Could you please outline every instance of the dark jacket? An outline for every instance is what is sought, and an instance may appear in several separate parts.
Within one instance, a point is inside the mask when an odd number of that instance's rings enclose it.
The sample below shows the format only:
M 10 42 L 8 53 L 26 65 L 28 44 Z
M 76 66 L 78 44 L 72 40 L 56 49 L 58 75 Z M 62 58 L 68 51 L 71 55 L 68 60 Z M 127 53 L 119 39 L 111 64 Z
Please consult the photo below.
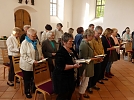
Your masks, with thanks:
M 102 44 L 104 49 L 104 53 L 108 55 L 105 55 L 109 57 L 110 55 L 110 51 L 107 51 L 107 48 L 110 48 L 110 46 L 108 42 L 108 40 L 111 41 L 108 39 L 103 35 L 102 34 L 101 41 L 102 39 Z
M 55 56 L 52 56 L 52 53 L 56 53 L 57 52 L 56 41 L 55 40 L 51 41 L 54 43 L 54 49 L 52 46 L 49 40 L 48 39 L 42 42 L 42 51 L 44 58 L 48 58 L 49 71 L 50 70 L 52 72 L 54 68 L 53 61 L 51 60 L 55 58 Z
M 75 86 L 74 75 L 74 69 L 64 70 L 67 63 L 67 65 L 73 65 L 74 63 L 72 59 L 72 57 L 68 52 L 62 45 L 61 47 L 57 52 L 55 58 L 56 58 L 55 61 L 55 68 L 53 74 L 53 78 L 54 88 L 55 92 L 59 94 L 60 93 L 67 93 L 69 91 L 74 91 Z
M 132 43 L 132 48 L 134 51 L 134 32 L 133 30 L 131 37 L 132 35 L 132 40 L 133 38 Z
M 118 61 L 116 60 L 120 59 L 120 54 L 117 53 L 116 50 L 112 50 L 111 53 L 111 57 L 110 58 L 112 62 L 114 61 Z M 108 38 L 110 39 L 111 46 L 119 46 L 117 45 L 116 45 L 112 37 Z
M 20 39 L 20 43 L 24 42 L 22 41 L 25 40 L 26 33 L 22 34 L 22 35 Z
M 48 57 L 53 57 L 52 54 L 52 53 L 56 53 L 57 52 L 56 41 L 54 40 L 51 41 L 54 43 L 54 49 L 52 46 L 49 40 L 48 39 L 42 42 L 42 51 L 43 55 L 45 58 Z

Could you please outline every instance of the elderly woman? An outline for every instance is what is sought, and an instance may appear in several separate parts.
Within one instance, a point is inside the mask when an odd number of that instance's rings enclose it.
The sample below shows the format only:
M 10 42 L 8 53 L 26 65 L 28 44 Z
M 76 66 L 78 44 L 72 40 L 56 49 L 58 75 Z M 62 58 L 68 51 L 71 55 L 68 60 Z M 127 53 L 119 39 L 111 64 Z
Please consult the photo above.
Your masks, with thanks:
M 15 27 L 12 32 L 11 37 L 10 35 L 6 42 L 8 51 L 8 55 L 10 60 L 10 67 L 8 76 L 8 80 L 7 84 L 10 86 L 14 86 L 13 82 L 14 80 L 14 74 L 15 76 L 14 69 L 12 60 L 12 56 L 18 56 L 19 55 L 20 43 L 19 37 L 21 32 L 21 29 L 17 27 Z
M 74 70 L 74 68 L 79 68 L 80 66 L 80 65 L 75 63 L 74 58 L 73 52 L 72 52 L 70 48 L 72 48 L 73 40 L 73 39 L 72 35 L 68 33 L 64 33 L 62 37 L 63 46 L 61 46 L 61 47 L 57 52 L 55 58 L 56 58 L 55 61 L 55 68 L 53 73 L 53 77 L 54 87 L 55 93 L 59 94 L 58 95 L 56 99 L 57 100 L 71 100 L 72 95 L 74 91 L 75 87 Z
M 89 78 L 94 76 L 94 61 L 92 60 L 97 60 L 101 58 L 92 58 L 94 57 L 94 53 L 92 48 L 89 43 L 89 41 L 91 41 L 93 39 L 94 35 L 94 31 L 88 30 L 88 29 L 84 32 L 83 37 L 83 39 L 80 45 L 79 50 L 79 55 L 81 59 L 86 59 L 90 58 L 91 60 L 89 64 L 83 64 L 82 67 L 79 68 L 80 77 L 81 75 L 82 77 L 81 83 L 79 88 L 80 100 L 83 100 L 83 95 L 85 92 L 87 88 L 88 84 Z M 89 97 L 88 95 L 84 95 L 85 98 L 89 98 Z
M 30 92 L 32 81 L 33 83 L 33 64 L 34 64 L 38 63 L 38 59 L 39 61 L 42 57 L 41 46 L 39 44 L 38 40 L 36 38 L 37 31 L 35 29 L 31 28 L 30 27 L 27 31 L 27 36 L 26 36 L 24 41 L 22 42 L 20 50 L 21 57 L 20 58 L 20 68 L 22 69 L 23 75 L 24 84 L 25 94 L 27 98 L 32 98 L 32 96 Z
M 56 42 L 54 39 L 54 35 L 55 36 L 53 32 L 52 31 L 48 31 L 47 34 L 47 39 L 46 40 L 42 42 L 42 52 L 44 57 L 48 58 L 48 62 L 50 73 L 53 72 L 54 67 L 52 59 L 53 60 L 54 59 L 57 51 Z

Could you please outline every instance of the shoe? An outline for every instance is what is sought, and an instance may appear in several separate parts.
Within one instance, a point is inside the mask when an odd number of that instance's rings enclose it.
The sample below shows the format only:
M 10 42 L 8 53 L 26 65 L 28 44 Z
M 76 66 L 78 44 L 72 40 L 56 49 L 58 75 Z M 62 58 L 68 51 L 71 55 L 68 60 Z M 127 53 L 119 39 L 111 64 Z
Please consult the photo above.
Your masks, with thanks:
M 12 86 L 14 86 L 14 83 L 10 81 L 9 82 L 8 80 L 7 85 Z
M 113 78 L 112 77 L 109 73 L 106 73 L 105 76 L 109 78 Z
M 20 83 L 19 78 L 18 80 L 17 78 L 16 83 Z
M 84 94 L 83 97 L 86 98 L 91 98 L 86 94 Z
M 106 78 L 101 79 L 107 81 L 109 80 Z
M 92 88 L 89 88 L 88 91 L 89 94 L 93 94 L 93 92 Z
M 114 76 L 110 71 L 109 75 Z
M 32 96 L 29 92 L 28 94 L 26 94 L 27 99 L 28 98 L 32 98 Z
M 93 86 L 95 87 L 91 87 L 96 90 L 100 90 L 100 88 L 96 86 Z
M 98 83 L 103 84 L 105 83 L 102 81 L 98 81 Z

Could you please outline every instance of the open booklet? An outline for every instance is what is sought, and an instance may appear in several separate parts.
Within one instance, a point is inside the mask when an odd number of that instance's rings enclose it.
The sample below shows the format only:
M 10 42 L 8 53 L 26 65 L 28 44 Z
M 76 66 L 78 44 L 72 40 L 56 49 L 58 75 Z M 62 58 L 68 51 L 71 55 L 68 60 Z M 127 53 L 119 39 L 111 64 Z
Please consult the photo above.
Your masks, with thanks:
M 120 48 L 120 46 L 113 46 L 113 48 Z
M 76 62 L 77 63 L 85 63 L 89 64 L 91 60 L 92 59 L 79 59 L 75 60 Z
M 38 63 L 44 62 L 49 58 L 45 58 L 40 60 L 39 59 Z
M 99 55 L 93 56 L 96 58 L 101 57 L 105 57 L 107 55 L 105 54 L 101 54 L 103 55 Z

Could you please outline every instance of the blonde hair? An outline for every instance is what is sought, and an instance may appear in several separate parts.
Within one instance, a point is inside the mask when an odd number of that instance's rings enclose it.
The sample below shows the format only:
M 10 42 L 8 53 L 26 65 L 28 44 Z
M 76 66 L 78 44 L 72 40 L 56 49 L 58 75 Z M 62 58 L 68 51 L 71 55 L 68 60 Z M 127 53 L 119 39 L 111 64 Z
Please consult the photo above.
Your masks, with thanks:
M 31 34 L 29 35 L 33 34 L 37 34 L 37 30 L 33 29 L 35 28 L 30 28 L 27 30 L 27 34 Z
M 87 38 L 87 36 L 93 36 L 95 32 L 92 30 L 86 29 L 83 35 L 83 38 Z
M 104 31 L 103 35 L 107 37 L 108 35 L 113 33 L 113 30 L 109 28 L 105 28 L 107 29 Z
M 21 31 L 22 30 L 18 27 L 14 27 L 16 28 L 13 28 L 12 33 L 14 36 L 16 33 L 20 33 Z
M 115 28 L 112 28 L 113 32 L 117 31 L 117 32 L 119 31 Z

